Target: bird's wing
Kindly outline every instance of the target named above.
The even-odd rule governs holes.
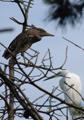
[[[26,44],[30,44],[31,45],[36,42],[40,40],[42,38],[37,37],[39,36],[31,35],[31,36],[25,32],[24,33],[20,33],[10,44],[8,48],[9,49],[12,51],[15,50],[16,47],[23,46]]]
[[[76,104],[80,104],[81,98],[80,93],[81,95],[81,82],[79,76],[78,76],[74,74],[71,73],[67,74],[67,76],[62,78],[61,83],[60,81],[61,85],[62,86],[60,86],[63,91],[65,94],[65,99],[68,103],[72,103],[72,101]]]
[[[30,47],[31,47],[32,44],[39,41],[40,39],[40,38],[34,35],[31,35],[31,36],[26,32],[22,32],[24,33],[20,33],[10,44],[8,48],[11,52],[15,55],[21,52],[21,51],[25,51]],[[10,52],[6,49],[4,52],[3,57],[5,57],[7,59],[11,56]]]
[[[19,47],[17,46],[24,42],[24,40],[28,38],[29,37],[24,34],[26,33],[21,33],[17,36],[16,37],[10,44],[8,48],[8,49],[12,51],[16,49],[16,47]]]
[[[22,40],[27,39],[27,35],[26,37],[25,33],[21,33],[17,36],[16,37],[10,44],[8,48],[11,52],[15,52],[14,51],[19,45],[20,47],[20,43],[21,45],[24,41]],[[11,56],[10,52],[6,49],[3,54],[3,57],[7,59]]]
[[[75,106],[82,107],[80,105],[82,97],[81,99],[81,81],[79,76],[73,73],[68,73],[67,75],[60,80],[60,87],[63,91],[64,93],[65,101],[70,104],[77,105]],[[83,113],[82,115],[82,112],[74,108],[69,108],[70,113],[72,117],[72,119],[76,119],[78,117],[82,117]]]

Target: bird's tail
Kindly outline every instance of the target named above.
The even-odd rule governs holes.
[[[10,54],[8,50],[5,50],[2,56],[7,59],[10,57]]]

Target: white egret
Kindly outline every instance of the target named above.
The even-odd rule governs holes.
[[[80,77],[77,75],[68,71],[69,70],[61,70],[59,73],[59,75],[63,76],[62,77],[59,83],[60,87],[62,90],[64,94],[65,101],[70,104],[75,105],[81,107],[81,105],[80,105],[82,100],[81,93],[81,89],[82,89]],[[78,109],[70,108],[69,109],[70,113],[72,117],[72,119],[76,119],[74,118],[81,116],[77,114],[81,114],[76,110]]]

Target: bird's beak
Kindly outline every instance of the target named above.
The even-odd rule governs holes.
[[[45,31],[44,36],[52,36],[53,38],[54,35],[50,33],[46,32]]]

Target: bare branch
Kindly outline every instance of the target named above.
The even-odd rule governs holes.
[[[5,29],[0,29],[0,33],[9,32],[11,32],[15,29],[11,28],[3,28]]]
[[[84,48],[83,48],[75,43],[64,37],[62,38],[66,41],[67,41],[75,46],[80,49],[84,51]]]
[[[26,96],[24,100],[23,98],[25,97],[21,97],[24,95],[25,96],[20,89],[20,88],[17,87],[12,81],[7,78],[6,77],[4,74],[4,73],[0,68],[0,76],[4,81],[5,83],[10,89],[15,98],[18,100],[25,110],[31,111],[30,112],[30,116],[35,120],[43,120],[41,117],[33,107],[31,104],[32,103],[27,100],[29,99],[26,99]],[[22,95],[22,96],[17,92],[16,87],[18,90]]]

